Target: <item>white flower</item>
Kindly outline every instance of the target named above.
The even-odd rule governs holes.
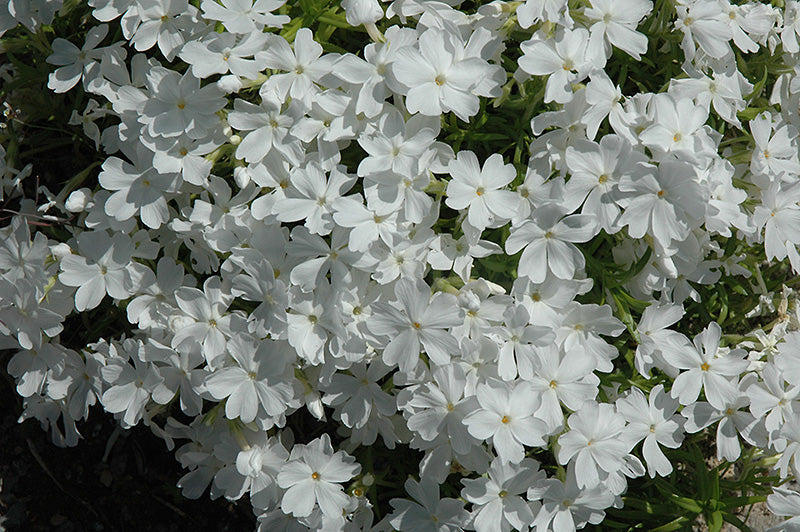
[[[797,532],[800,528],[800,493],[785,488],[773,487],[773,493],[767,497],[767,506],[773,514],[790,518],[767,530],[767,532]]]
[[[504,464],[501,460],[496,458],[492,462],[488,472],[488,476],[476,479],[461,479],[464,486],[460,495],[473,504],[472,514],[473,524],[477,532],[509,532],[513,529],[524,530],[533,522],[535,513],[529,505],[519,494],[524,493],[537,482],[543,480],[546,475],[538,468],[539,464],[534,460],[527,458],[518,464]]]
[[[137,51],[143,51],[148,50],[157,44],[160,50],[170,62],[179,51],[185,40],[184,34],[189,33],[197,23],[198,10],[186,0],[136,0],[137,8],[136,12],[140,21],[129,39]]]
[[[227,399],[225,403],[225,415],[230,419],[240,418],[243,423],[249,423],[257,417],[263,417],[262,411],[272,419],[282,415],[292,403],[293,395],[291,383],[286,372],[292,357],[287,357],[287,350],[278,341],[263,341],[256,343],[252,337],[241,334],[232,337],[226,345],[228,352],[237,364],[215,370],[206,379],[204,387],[217,400]]]
[[[439,487],[435,480],[428,477],[424,477],[418,482],[411,478],[407,479],[405,483],[405,489],[417,502],[412,502],[406,499],[393,499],[389,502],[395,510],[388,517],[390,523],[396,530],[413,530],[417,532],[461,532],[469,519],[469,515],[464,508],[464,504],[457,499],[449,498],[440,499]]]
[[[736,386],[731,382],[731,377],[737,377],[747,368],[746,353],[741,349],[736,349],[726,354],[718,354],[721,331],[720,325],[712,321],[706,329],[694,338],[694,348],[679,349],[664,351],[664,357],[667,362],[679,369],[688,370],[683,372],[675,378],[671,393],[673,397],[678,399],[683,405],[689,405],[696,401],[702,387],[709,403],[718,409],[724,409],[726,404],[734,400],[738,393]]]
[[[564,465],[574,460],[578,487],[592,488],[600,485],[602,472],[615,473],[624,468],[626,456],[636,443],[624,431],[626,423],[624,416],[616,411],[613,405],[604,403],[586,402],[579,411],[571,415],[568,420],[569,431],[559,437],[557,454],[558,462]]]
[[[285,4],[285,0],[221,0],[221,4],[214,0],[203,0],[201,6],[204,18],[222,22],[228,32],[247,35],[251,35],[262,30],[266,27],[281,27],[290,21],[289,17],[285,15],[275,15],[271,13]]]
[[[317,504],[325,516],[340,516],[349,499],[340,484],[349,480],[360,471],[361,466],[355,462],[354,458],[341,451],[334,452],[328,435],[325,434],[305,445],[299,444],[294,446],[288,461],[281,469],[277,477],[278,485],[285,490],[281,502],[281,508],[285,513],[300,517],[310,516]]]
[[[117,299],[126,299],[130,294],[126,287],[130,280],[130,272],[128,268],[134,248],[128,236],[117,232],[112,239],[106,231],[84,231],[78,237],[78,244],[81,255],[70,254],[61,260],[59,279],[64,285],[78,287],[75,297],[75,307],[79,312],[97,307],[106,294]]]
[[[58,93],[66,92],[75,86],[82,78],[87,81],[96,76],[99,69],[99,60],[107,53],[120,53],[119,48],[113,52],[106,48],[97,48],[98,44],[105,38],[108,32],[108,25],[102,24],[89,29],[83,46],[79,49],[73,44],[62,38],[57,38],[52,42],[53,53],[45,59],[48,63],[61,67],[49,75],[48,87]]]
[[[565,216],[561,206],[554,204],[549,204],[534,211],[530,219],[513,228],[505,243],[507,252],[511,255],[523,250],[519,263],[519,275],[528,277],[532,282],[541,283],[549,271],[561,279],[572,279],[576,271],[582,270],[585,264],[585,257],[573,243],[586,242],[597,233],[597,223],[594,215],[582,214]]]
[[[641,21],[653,9],[653,3],[649,0],[591,0],[591,7],[584,10],[584,15],[595,22],[590,26],[593,44],[598,44],[598,38],[604,37],[611,44],[621,49],[639,61],[641,55],[647,51],[647,36],[634,30]]]
[[[220,89],[213,83],[200,88],[200,79],[193,75],[191,69],[182,75],[174,71],[161,67],[154,67],[145,75],[149,98],[143,102],[138,120],[145,125],[150,136],[176,137],[184,133],[195,139],[204,138],[221,120],[215,113],[224,107],[226,102]]]
[[[573,97],[573,84],[581,81],[593,70],[602,68],[605,62],[603,55],[599,54],[597,49],[589,50],[589,33],[584,27],[573,30],[561,30],[557,32],[554,39],[542,39],[537,35],[520,45],[524,54],[519,60],[520,69],[529,74],[543,76],[548,74],[545,93],[545,102],[568,103]]]
[[[392,76],[402,93],[406,94],[406,106],[411,113],[419,113],[429,116],[436,116],[451,111],[462,120],[466,122],[479,111],[479,98],[473,91],[491,71],[491,65],[481,58],[467,56],[464,45],[458,37],[449,32],[429,27],[419,38],[418,47],[407,46],[397,51],[395,60],[390,67]]]
[[[542,446],[546,443],[543,438],[547,431],[545,424],[533,415],[541,401],[536,391],[528,382],[520,381],[515,385],[500,381],[491,381],[478,384],[476,396],[481,407],[465,417],[464,421],[471,435],[481,440],[491,440],[498,457],[504,463],[520,463],[525,455],[525,446]]]
[[[446,329],[460,324],[462,320],[454,296],[440,292],[431,297],[430,288],[421,280],[413,281],[402,279],[395,283],[396,305],[379,302],[374,303],[372,320],[366,325],[373,334],[385,336],[390,339],[383,351],[383,360],[390,366],[399,365],[400,371],[405,372],[411,371],[419,358],[420,343],[432,361],[438,365],[446,365],[450,360],[451,356],[458,352],[458,343]]]
[[[510,183],[516,176],[516,171],[512,164],[504,164],[501,154],[493,154],[487,159],[482,169],[475,154],[470,151],[461,151],[449,164],[449,171],[452,177],[447,186],[447,197],[445,204],[454,209],[468,209],[467,218],[470,224],[481,231],[487,227],[493,227],[504,223],[515,215],[517,203],[516,195],[510,191],[501,189]]]
[[[664,390],[663,385],[659,384],[652,389],[646,399],[643,393],[637,388],[632,388],[629,394],[616,402],[618,411],[624,415],[629,423],[625,431],[638,441],[644,440],[642,452],[648,467],[648,472],[651,477],[669,475],[673,469],[672,465],[660,449],[658,444],[674,449],[679,448],[683,439],[683,426],[684,418],[675,413],[678,407],[678,402],[671,398]]]

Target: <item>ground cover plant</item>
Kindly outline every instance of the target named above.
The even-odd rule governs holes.
[[[10,0],[0,6],[0,91],[4,113],[0,131],[0,348],[23,405],[19,420],[37,420],[59,446],[81,445],[89,417],[112,415],[122,430],[147,426],[186,471],[175,483],[185,497],[235,500],[253,511],[259,530],[459,531],[684,530],[699,526],[748,530],[748,510],[758,502],[785,519],[770,530],[800,530],[800,495],[787,484],[800,470],[800,151],[800,3],[714,0],[529,0],[518,2],[327,0]]]

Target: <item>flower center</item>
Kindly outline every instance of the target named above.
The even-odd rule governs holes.
[[[510,422],[510,418],[508,416],[504,415],[501,419],[501,421],[503,424],[507,424]]]
[[[441,86],[445,83],[446,80],[444,76],[440,74],[435,77],[434,81],[436,85]]]
[[[313,480],[319,480],[320,478],[320,476],[318,472],[312,472],[312,474],[311,476]]]
[[[701,370],[704,371],[708,371],[710,368],[709,364],[704,362],[700,367]]]

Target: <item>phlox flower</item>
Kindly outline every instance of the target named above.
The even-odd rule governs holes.
[[[518,374],[527,380],[536,364],[535,359],[536,347],[548,345],[556,337],[550,328],[540,325],[532,325],[530,315],[525,306],[520,304],[512,305],[506,304],[503,313],[503,325],[492,327],[487,330],[488,334],[497,339],[500,344],[498,363],[498,373],[501,378],[506,381],[514,379]]]
[[[554,204],[549,204],[533,211],[531,218],[518,226],[512,228],[510,236],[506,240],[505,245],[507,253],[514,254],[523,250],[519,260],[519,275],[528,277],[532,281],[536,283],[542,282],[549,271],[561,279],[572,279],[577,270],[582,270],[585,264],[585,257],[574,244],[585,242],[592,238],[597,232],[597,221],[593,215],[583,214],[565,216],[561,206]]]
[[[469,514],[464,508],[463,502],[452,498],[440,499],[439,486],[434,479],[424,477],[418,482],[411,478],[407,479],[404,486],[407,493],[417,502],[413,502],[406,499],[392,499],[390,503],[394,510],[388,517],[388,521],[396,530],[413,530],[419,532],[461,532],[463,527],[467,525],[469,518]]]
[[[535,23],[541,21],[547,21],[556,24],[560,24],[566,27],[571,27],[573,22],[570,16],[566,0],[527,0],[517,8],[518,22],[522,28],[529,28]]]
[[[462,497],[472,503],[472,522],[476,532],[510,532],[513,528],[517,530],[526,530],[534,520],[534,509],[519,495],[527,492],[528,488],[545,478],[544,472],[540,470],[538,462],[528,458],[524,459],[518,464],[505,464],[499,458],[495,458],[487,472],[488,476],[476,479],[462,479],[464,487],[461,492]]]
[[[625,431],[626,420],[611,404],[591,402],[585,402],[580,410],[569,417],[568,421],[569,431],[561,435],[558,439],[557,459],[560,464],[565,465],[574,461],[578,487],[583,488],[593,488],[600,484],[602,472],[614,473],[626,467],[625,458],[636,443]]]
[[[375,128],[366,131],[359,136],[358,143],[369,154],[359,162],[357,174],[362,177],[390,170],[403,176],[417,174],[420,156],[431,147],[440,129],[439,121],[423,115],[415,115],[406,122],[397,108],[390,108],[381,115]]]
[[[614,368],[611,362],[618,354],[617,349],[599,336],[619,336],[625,329],[624,323],[612,315],[611,309],[608,305],[586,304],[581,304],[574,302],[565,307],[561,321],[556,333],[556,343],[562,347],[566,352],[577,348],[594,357],[597,371],[610,372]]]
[[[385,42],[377,42],[368,44],[363,50],[364,60],[350,53],[342,55],[333,68],[333,73],[342,80],[354,86],[355,112],[371,118],[384,114],[384,102],[389,94],[386,77],[389,65],[394,61],[397,51],[405,47],[413,46],[417,39],[417,33],[412,29],[394,25],[387,29],[384,35]],[[346,17],[351,17],[345,3]]]
[[[544,102],[568,103],[573,97],[573,84],[581,81],[593,70],[602,68],[605,62],[601,50],[589,49],[589,33],[584,27],[571,30],[566,29],[558,31],[553,40],[536,37],[521,44],[521,48],[524,54],[519,60],[519,66],[525,72],[532,75],[548,76],[544,98]]]
[[[781,40],[785,51],[791,53],[796,53],[800,50],[800,46],[798,43],[800,39],[800,3],[795,0],[789,0],[786,4],[784,14],[784,20],[783,27],[781,31]]]
[[[233,277],[231,287],[231,294],[244,300],[260,303],[250,314],[249,319],[252,325],[251,329],[265,333],[278,331],[285,322],[284,312],[288,302],[286,284],[281,280],[276,278],[275,271],[267,259],[262,257],[256,257],[255,253],[242,263],[244,271]]]
[[[209,176],[214,162],[203,157],[212,152],[223,143],[224,137],[215,134],[199,139],[194,139],[184,133],[178,137],[168,137],[142,138],[142,142],[148,146],[153,153],[153,166],[160,174],[169,174],[180,173],[181,177],[188,183],[199,186],[207,186]]]
[[[437,116],[450,111],[466,122],[479,111],[479,98],[473,91],[491,71],[491,65],[480,57],[467,57],[464,45],[457,35],[435,28],[428,28],[419,38],[418,47],[407,46],[397,51],[395,59],[389,67],[394,84],[406,95],[406,106],[409,112],[422,114],[428,116]]]
[[[658,171],[634,175],[627,175],[620,178],[619,189],[625,193],[630,193],[625,201],[624,211],[617,222],[621,225],[627,225],[629,235],[634,238],[642,238],[646,233],[652,235],[662,248],[669,248],[674,240],[684,240],[702,217],[705,211],[702,192],[695,178],[694,168],[685,163],[672,160],[666,160],[659,164]]]
[[[469,281],[475,258],[483,258],[493,254],[502,253],[502,248],[493,242],[486,240],[480,240],[472,243],[466,234],[457,239],[446,233],[442,233],[431,245],[427,260],[431,267],[437,270],[451,270],[459,276],[465,282]]]
[[[150,395],[163,379],[158,372],[153,364],[145,362],[141,355],[141,343],[128,338],[123,344],[119,346],[112,344],[109,351],[110,357],[106,360],[106,364],[100,369],[103,380],[109,384],[100,399],[106,411],[115,414],[122,414],[120,422],[124,428],[129,428],[137,424],[143,418],[145,406],[150,399]]]
[[[683,307],[666,302],[654,302],[644,310],[636,329],[640,340],[635,353],[635,365],[638,371],[645,377],[649,377],[652,368],[657,367],[674,378],[678,373],[664,360],[663,352],[669,349],[678,350],[689,347],[689,340],[683,335],[667,327],[673,325],[683,317],[684,313]]]
[[[717,460],[737,461],[741,454],[740,434],[747,443],[757,447],[767,447],[767,436],[763,426],[763,420],[758,420],[749,412],[742,410],[748,406],[749,400],[746,395],[740,394],[731,399],[726,401],[722,408],[717,408],[709,403],[702,401],[698,401],[684,408],[681,413],[686,418],[685,429],[690,433],[695,433],[718,422],[716,436]],[[777,467],[782,467],[779,460]]]
[[[671,398],[664,390],[663,385],[659,384],[652,389],[647,397],[637,388],[632,388],[627,396],[616,401],[617,410],[624,415],[629,424],[626,428],[626,432],[637,441],[644,440],[642,452],[645,459],[650,477],[669,475],[673,469],[672,465],[661,450],[659,444],[673,449],[679,448],[683,439],[683,428],[684,418],[676,413],[678,402]]]
[[[716,153],[715,147],[705,128],[705,123],[708,117],[708,106],[696,104],[687,97],[680,97],[666,93],[661,93],[654,96],[651,105],[654,110],[654,122],[639,135],[641,143],[652,150],[658,159],[662,159],[669,153],[689,161],[694,161]]]
[[[193,75],[191,69],[182,75],[172,70],[162,67],[152,67],[146,75],[146,81],[149,97],[141,105],[138,119],[147,129],[147,133],[151,136],[175,137],[185,133],[194,138],[203,138],[221,121],[215,113],[224,107],[226,103],[221,90],[213,83],[200,88],[200,79]]]
[[[65,349],[56,343],[45,343],[35,347],[31,346],[15,353],[8,362],[7,369],[8,373],[16,379],[16,391],[22,397],[27,398],[36,394],[43,395],[48,378],[54,372],[60,373],[59,369],[64,371],[65,357]],[[0,329],[4,326],[0,322]],[[0,319],[4,318],[0,313]],[[52,392],[47,390],[48,395]]]
[[[13,284],[0,276],[0,330],[0,334],[15,336],[20,346],[24,349],[39,349],[42,345],[43,337],[52,338],[57,336],[63,329],[62,321],[64,317],[50,309],[46,306],[44,290],[38,286],[25,279],[19,279]]]
[[[412,370],[418,359],[421,345],[434,363],[444,365],[448,363],[452,355],[458,352],[458,343],[446,329],[460,324],[462,320],[454,295],[439,292],[432,296],[430,289],[424,281],[401,279],[395,283],[394,292],[397,299],[395,304],[379,302],[374,303],[372,320],[366,325],[373,334],[390,338],[383,351],[383,360],[390,366],[399,365],[400,371],[406,373]]]
[[[684,405],[690,405],[696,401],[702,387],[709,403],[718,409],[722,409],[738,395],[736,385],[731,382],[731,377],[737,377],[747,368],[746,353],[741,349],[736,349],[724,354],[719,352],[719,345],[721,337],[721,327],[715,322],[711,322],[706,329],[695,337],[693,348],[664,351],[664,357],[668,363],[680,369],[686,370],[676,377],[670,394]]]
[[[525,455],[525,446],[545,446],[544,436],[548,431],[544,423],[533,415],[540,402],[537,392],[528,382],[520,381],[514,384],[496,380],[478,384],[476,395],[480,407],[465,417],[464,422],[470,434],[481,441],[491,439],[494,449],[502,463],[520,463]]]
[[[454,209],[467,209],[467,219],[471,225],[480,230],[503,223],[514,215],[517,199],[513,192],[501,189],[510,183],[516,176],[516,171],[512,164],[504,164],[501,154],[493,154],[487,159],[482,169],[475,154],[470,151],[461,151],[449,164],[449,171],[452,177],[447,186],[447,194],[446,205]]]
[[[163,380],[154,388],[151,394],[153,401],[162,405],[168,404],[177,397],[182,411],[189,416],[196,416],[202,412],[203,401],[198,391],[201,387],[207,372],[199,367],[204,364],[204,359],[199,351],[195,349],[177,351],[149,337],[143,348],[143,357],[145,361],[153,363]]]
[[[225,74],[230,73],[241,78],[256,79],[263,68],[263,61],[259,52],[264,49],[267,41],[266,34],[253,32],[248,34],[238,42],[235,35],[231,33],[218,34],[212,33],[202,40],[190,41],[183,46],[179,55],[182,60],[190,64],[193,74],[198,78],[203,79],[215,74]]]
[[[267,27],[281,27],[291,19],[286,15],[276,15],[272,13],[284,4],[286,0],[221,0],[221,4],[215,0],[203,0],[200,6],[205,19],[220,21],[228,32],[246,35],[253,35]]]
[[[231,323],[232,315],[225,313],[232,299],[219,277],[210,277],[205,281],[202,291],[196,288],[188,286],[182,286],[176,290],[174,295],[177,305],[182,312],[183,322],[173,337],[171,343],[175,349],[183,344],[202,346],[203,355],[211,367],[219,366],[223,362],[226,343],[226,337],[232,335]]]
[[[293,259],[299,261],[291,270],[289,277],[290,282],[305,292],[310,292],[320,286],[329,272],[334,283],[347,277],[352,266],[373,264],[360,254],[349,250],[347,246],[347,236],[346,231],[338,227],[334,228],[330,238],[330,244],[320,236],[312,234],[305,227],[299,226],[291,232],[291,239],[286,247],[287,255]]]
[[[96,76],[100,66],[99,62],[105,53],[115,53],[107,48],[97,48],[97,45],[108,35],[108,25],[102,24],[89,29],[84,44],[79,50],[77,46],[62,38],[57,38],[52,42],[53,53],[45,60],[49,63],[60,67],[50,74],[47,87],[57,93],[63,93],[74,87],[82,78],[87,81]],[[119,54],[119,49],[114,51]]]
[[[398,213],[381,214],[369,205],[364,205],[359,196],[347,196],[337,203],[336,210],[333,214],[334,221],[341,227],[350,228],[348,248],[356,253],[368,250],[371,245],[379,239],[389,246],[392,242],[393,237],[401,232],[398,222]]]
[[[309,516],[317,505],[326,516],[340,515],[348,500],[348,495],[344,493],[340,484],[349,480],[361,471],[361,466],[355,462],[354,458],[343,451],[334,451],[328,435],[324,434],[306,445],[298,444],[293,447],[288,462],[282,466],[277,477],[278,485],[286,490],[281,500],[281,508],[285,513],[300,517]]]
[[[250,163],[257,163],[265,159],[273,150],[292,164],[298,164],[303,160],[302,147],[298,139],[291,134],[290,130],[300,118],[302,110],[296,105],[290,105],[285,108],[274,93],[266,92],[262,96],[262,102],[259,106],[238,98],[234,102],[234,109],[228,115],[228,122],[231,127],[239,131],[248,132],[237,146],[236,151],[236,156]]]
[[[289,459],[289,454],[278,437],[268,437],[266,432],[260,431],[248,438],[248,448],[239,452],[236,458],[236,469],[238,473],[246,477],[246,489],[249,489],[250,499],[254,509],[265,509],[273,507],[280,499],[277,477],[282,467]]]
[[[584,403],[595,399],[600,379],[593,373],[595,366],[595,359],[579,349],[574,349],[562,354],[559,348],[552,346],[536,348],[530,376],[523,373],[522,378],[531,383],[535,391],[540,394],[540,404],[534,415],[545,422],[549,433],[554,433],[564,426],[564,415],[562,404],[572,411],[579,411]]]
[[[773,487],[773,493],[768,496],[766,503],[768,508],[773,514],[790,518],[770,528],[765,532],[797,532],[800,528],[800,493],[789,489],[777,487]]]
[[[457,364],[449,364],[435,369],[433,373],[433,382],[424,384],[415,390],[410,400],[405,404],[405,408],[412,413],[408,418],[407,424],[409,429],[417,434],[425,441],[433,441],[442,435],[446,435],[453,450],[460,454],[467,454],[476,441],[468,432],[463,418],[478,407],[475,396],[467,394],[467,377],[462,367]]]
[[[554,478],[539,481],[535,485],[528,489],[527,498],[532,501],[541,500],[542,507],[537,513],[535,519],[532,524],[537,531],[571,532],[584,527],[587,523],[598,524],[605,518],[604,510],[614,504],[615,495],[602,484],[591,487],[581,486],[577,480],[577,469],[571,463],[567,468],[567,477],[565,481]]]
[[[331,169],[327,176],[325,171],[319,163],[312,160],[302,167],[297,168],[290,174],[291,188],[286,191],[286,197],[273,206],[274,213],[279,221],[286,222],[305,220],[305,225],[311,233],[321,235],[327,235],[334,229],[332,214],[341,198],[355,183],[355,176],[350,176],[337,168]]]
[[[653,8],[653,3],[649,0],[591,0],[589,8],[584,9],[584,15],[593,22],[590,27],[592,45],[601,44],[597,41],[604,37],[607,42],[631,55],[638,61],[641,55],[647,51],[647,37],[643,34],[636,31],[636,27],[641,21]]]
[[[766,430],[769,432],[771,441],[774,435],[786,421],[800,412],[800,386],[787,386],[780,371],[773,364],[766,364],[761,373],[764,382],[754,383],[747,387],[745,392],[750,401],[749,408],[751,413],[758,419],[764,418]]]
[[[123,26],[130,35],[126,35],[137,51],[143,51],[151,49],[156,43],[168,61],[172,60],[185,42],[185,37],[197,24],[198,9],[185,0],[136,0],[137,8],[136,13],[140,22],[132,29]]]
[[[97,307],[106,294],[117,299],[127,299],[130,294],[127,288],[130,278],[129,266],[133,252],[133,245],[128,235],[117,233],[111,238],[106,231],[84,231],[77,237],[78,247],[81,255],[71,254],[61,258],[59,280],[66,286],[78,287],[75,297],[75,308],[80,312]]]
[[[297,289],[289,290],[289,310],[286,315],[288,343],[296,350],[299,357],[315,366],[325,361],[325,347],[328,340],[330,330],[334,330],[337,326],[334,313],[326,312],[329,304],[329,286],[325,284],[317,287],[315,292],[304,293]]]
[[[597,143],[586,141],[579,141],[567,148],[565,162],[571,176],[565,187],[564,203],[576,207],[581,206],[581,213],[595,216],[600,227],[608,233],[613,235],[619,228],[617,221],[621,212],[618,202],[621,194],[618,188],[619,181],[623,175],[634,175],[641,171],[641,164],[646,160],[645,156],[634,150],[628,141],[616,135],[606,135]]]
[[[608,117],[610,123],[615,130],[621,128],[624,112],[622,104],[623,95],[620,88],[614,84],[603,69],[590,74],[591,79],[586,86],[585,96],[588,109],[584,112],[583,121],[587,127],[586,135],[590,141],[594,139],[603,120]]]
[[[684,36],[681,45],[687,62],[693,60],[697,52],[697,46],[712,58],[719,59],[732,52],[729,41],[732,37],[731,30],[725,19],[729,18],[727,14],[723,13],[722,2],[695,1],[687,5],[676,5],[678,18],[675,24],[676,29],[682,31]]]
[[[266,50],[262,52],[264,63],[267,68],[279,70],[286,72],[282,74],[272,74],[260,90],[261,95],[268,91],[275,91],[281,101],[286,102],[287,96],[302,102],[306,107],[310,106],[312,100],[318,91],[315,83],[321,81],[323,77],[331,73],[332,67],[338,56],[331,54],[323,56],[322,46],[314,40],[311,30],[307,28],[300,28],[297,32],[292,46],[282,37],[269,33]]]
[[[378,383],[391,370],[378,360],[369,363],[359,363],[351,365],[348,370],[351,375],[338,372],[334,374],[329,385],[324,387],[323,403],[336,409],[336,417],[341,420],[344,425],[350,428],[363,428],[369,420],[374,409],[382,416],[390,416],[396,412],[396,405],[395,398],[382,390]]]
[[[104,212],[118,221],[128,220],[138,213],[143,223],[149,228],[156,229],[169,220],[170,214],[165,195],[176,192],[180,186],[180,175],[175,173],[160,173],[148,162],[149,151],[140,145],[133,164],[124,161],[117,157],[110,157],[104,162],[98,179],[102,187],[114,193],[105,201]]]
[[[230,419],[240,418],[243,423],[249,423],[264,413],[271,418],[280,417],[293,402],[293,389],[286,372],[292,355],[277,341],[262,341],[257,344],[253,338],[243,334],[236,334],[226,344],[228,352],[237,364],[217,369],[207,376],[203,388],[216,400],[225,399],[225,416]]]
[[[779,431],[779,439],[776,446],[782,453],[775,467],[779,472],[781,478],[787,478],[790,474],[796,477],[800,474],[800,420],[796,414],[787,420],[781,427]]]
[[[564,309],[574,300],[577,295],[587,292],[592,286],[592,279],[567,279],[563,280],[556,277],[550,272],[541,283],[533,283],[528,277],[519,276],[512,287],[512,294],[516,301],[527,309],[532,323],[537,323],[557,329],[563,320],[562,309]]]
[[[742,95],[752,91],[752,85],[737,72],[731,73],[725,71],[719,72],[713,71],[711,77],[693,69],[689,71],[691,78],[670,81],[670,92],[678,98],[693,98],[698,104],[707,106],[712,104],[716,113],[728,123],[741,128],[741,123],[735,114],[747,107]]]
[[[788,124],[774,121],[771,114],[766,111],[753,118],[749,123],[755,145],[751,159],[750,170],[756,175],[772,176],[770,180],[784,172],[793,175],[800,174],[800,164],[797,153],[797,131],[795,127]],[[767,182],[762,177],[758,182]]]

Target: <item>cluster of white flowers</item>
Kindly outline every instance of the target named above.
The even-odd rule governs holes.
[[[52,43],[50,89],[60,94],[80,85],[95,98],[73,119],[106,155],[96,186],[55,195],[39,214],[75,217],[64,243],[32,231],[24,215],[0,230],[0,344],[16,351],[8,367],[26,404],[21,419],[36,418],[65,446],[78,443],[77,425],[97,402],[126,428],[142,422],[166,440],[188,472],[178,483],[187,497],[249,497],[261,530],[570,531],[603,521],[606,509],[620,506],[630,477],[669,475],[674,468],[662,449],[679,448],[686,434],[716,426],[717,458],[735,462],[746,444],[780,456],[776,466],[781,477],[800,474],[800,324],[794,290],[784,289],[777,324],[749,344],[727,345],[715,321],[691,339],[674,328],[688,300],[700,301],[699,286],[717,283],[722,275],[750,277],[735,244],[763,245],[767,258],[800,271],[800,2],[788,0],[782,9],[755,1],[675,0],[654,11],[650,0],[487,2],[470,15],[458,10],[459,1],[411,0],[344,0],[338,24],[361,25],[373,40],[361,50],[326,51],[309,29],[281,14],[282,0],[87,0],[96,21],[81,47],[58,37]],[[470,121],[491,101],[501,107],[510,93],[538,83],[548,110],[525,125],[534,137],[521,170],[496,153],[484,158],[443,142],[442,117]],[[674,32],[685,59],[679,79],[667,80],[662,92],[625,95],[606,71],[613,53],[639,61],[653,43],[644,27]],[[404,499],[391,500],[392,512],[376,524],[367,493],[376,478],[350,455],[380,438],[388,450],[405,444],[425,455]],[[135,334],[101,340],[77,352],[59,345],[66,317],[112,301],[124,310]],[[785,71],[771,89],[769,109],[748,106],[760,92],[740,71],[740,63],[761,50],[782,50]],[[624,362],[613,342],[626,327],[635,345],[630,361],[642,376],[667,375],[666,386],[602,390],[600,377]],[[578,302],[599,282],[586,272],[597,239],[612,247],[616,264],[633,272],[595,304]],[[61,0],[13,0],[0,4],[0,35],[20,23],[33,30],[53,20]],[[301,411],[338,423],[337,451],[328,433],[309,441],[285,428],[289,417]],[[508,289],[472,273],[483,258],[519,254],[517,270],[507,272]],[[769,503],[778,515],[800,516],[800,495],[780,488]],[[26,174],[1,164],[2,194],[13,194]],[[461,499],[440,497],[439,487],[453,471],[461,475]],[[649,304],[635,324],[620,293]],[[552,476],[532,454],[551,453],[564,474]],[[194,422],[157,421],[168,404]],[[439,222],[444,209],[457,214],[452,225]],[[768,312],[772,294],[764,294],[761,310]],[[727,127],[741,143],[723,141]],[[799,530],[795,518],[778,529]]]

